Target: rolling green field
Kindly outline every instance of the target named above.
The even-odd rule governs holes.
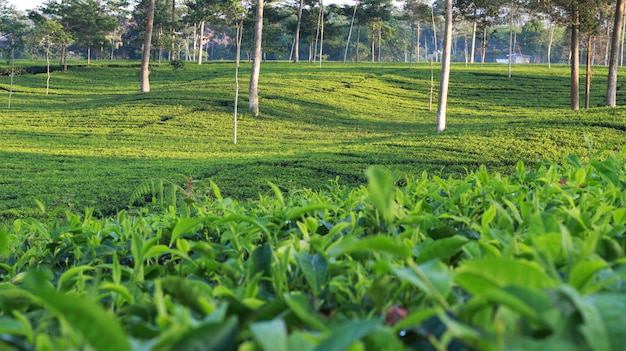
[[[626,310],[626,124],[623,107],[569,112],[567,67],[516,66],[513,79],[506,78],[506,66],[453,66],[448,130],[435,134],[435,113],[429,110],[429,66],[328,64],[321,70],[306,64],[269,63],[262,67],[262,117],[241,116],[239,145],[232,145],[233,69],[230,63],[213,63],[177,71],[165,66],[154,69],[153,94],[137,94],[137,67],[116,62],[116,67],[72,67],[68,73],[55,72],[50,96],[43,95],[43,75],[17,76],[13,109],[0,115],[0,350],[41,351],[69,350],[164,351],[172,350],[237,351],[467,351],[622,350]],[[592,104],[601,104],[604,86],[596,84]],[[596,81],[607,72],[596,68]]]
[[[214,180],[226,196],[251,200],[268,191],[267,180],[284,189],[323,188],[338,178],[340,184],[356,186],[365,182],[364,170],[371,165],[383,165],[394,171],[418,174],[425,171],[460,177],[483,163],[491,171],[510,173],[517,160],[530,165],[542,160],[560,161],[565,155],[576,154],[585,159],[588,151],[583,139],[586,134],[597,148],[617,149],[624,143],[625,109],[594,108],[577,112],[569,111],[568,67],[515,66],[511,80],[506,77],[506,65],[452,66],[447,132],[435,134],[437,86],[434,90],[433,109],[429,110],[431,70],[428,64],[373,64],[325,64],[322,69],[310,64],[264,63],[260,83],[261,117],[240,114],[238,146],[232,144],[234,64],[219,62],[202,65],[188,64],[180,71],[165,65],[153,69],[151,94],[139,94],[138,65],[122,63],[88,67],[70,67],[69,72],[53,72],[50,95],[45,95],[45,74],[16,76],[11,110],[0,110],[0,218],[8,219],[38,214],[36,199],[47,206],[93,207],[98,214],[110,215],[127,206],[131,198],[144,182],[169,181],[183,184],[186,179]],[[603,102],[606,68],[594,68],[592,107]],[[241,111],[247,110],[247,81],[249,65],[243,65]],[[2,104],[7,103],[8,76],[0,77]],[[618,105],[626,104],[626,96],[618,94]]]

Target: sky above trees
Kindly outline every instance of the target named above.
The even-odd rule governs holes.
[[[15,6],[17,9],[22,11],[35,8],[40,5],[45,1],[43,0],[8,0],[8,3]]]

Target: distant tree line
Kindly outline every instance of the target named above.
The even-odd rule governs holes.
[[[266,3],[264,8],[262,55],[265,60],[315,60],[359,61],[440,61],[444,34],[444,4],[440,1],[406,0],[397,7],[389,0],[358,0],[344,5],[323,4],[321,0],[287,0]],[[608,65],[614,22],[615,4],[607,1],[536,0],[453,0],[454,17],[451,60],[456,62],[481,63],[504,59],[513,54],[518,62],[543,63],[570,63],[572,28],[577,31],[581,56],[589,55],[591,64]],[[47,54],[59,57],[63,65],[68,56],[86,59],[141,59],[147,16],[148,0],[48,0],[41,6],[22,14],[9,7],[6,0],[0,0],[0,46],[5,49],[15,46],[17,58],[44,58]],[[201,62],[205,60],[234,60],[236,55],[236,25],[227,8],[237,6],[245,9],[241,47],[244,60],[251,59],[256,2],[238,2],[223,0],[156,0],[152,44],[152,58],[158,62],[176,60]],[[64,33],[55,30],[59,38],[48,38],[49,48],[41,44],[41,30],[49,27],[51,21],[59,24]],[[581,8],[573,16],[570,7],[577,4]],[[623,43],[618,61],[624,64]]]
[[[571,109],[579,109],[579,67],[582,56],[586,62],[585,107],[589,107],[589,95],[592,64],[609,65],[606,104],[614,107],[617,87],[617,66],[624,64],[624,0],[445,0],[404,0],[401,6],[395,6],[391,0],[356,0],[346,5],[324,4],[322,0],[286,0],[265,3],[260,0],[48,0],[42,6],[20,14],[4,0],[0,0],[0,45],[12,60],[16,57],[35,58],[46,57],[48,64],[51,55],[59,55],[61,66],[66,67],[68,56],[78,56],[90,63],[92,59],[145,59],[147,53],[153,61],[195,61],[243,58],[253,61],[252,83],[257,81],[259,60],[305,60],[321,63],[326,60],[364,62],[400,61],[410,62],[451,60],[468,64],[500,59],[508,63],[509,77],[513,62],[553,63],[558,62],[571,64]],[[250,83],[251,110],[257,115],[255,84]],[[151,17],[150,45],[146,45],[147,21],[149,13]]]

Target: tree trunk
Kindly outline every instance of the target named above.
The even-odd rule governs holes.
[[[433,58],[431,55],[430,62],[430,69],[431,77],[430,81],[429,100],[429,112],[432,111],[432,107],[434,91],[434,73],[433,62]]]
[[[357,37],[355,55],[355,62],[359,63],[359,56],[360,38],[360,27],[361,29],[360,21],[357,26]]]
[[[438,102],[437,125],[437,132],[441,132],[445,130],[446,126],[446,114],[447,104],[448,88],[450,72],[451,49],[452,33],[452,23],[453,19],[452,14],[452,0],[446,0],[445,38],[444,41],[444,45],[442,61],[442,68],[440,84],[440,89]]]
[[[46,52],[47,73],[46,88],[46,95],[50,94],[49,93],[49,83],[51,78],[50,67],[50,44],[50,40],[48,37]]]
[[[378,33],[378,48],[377,61],[380,62],[381,62],[381,56],[382,38],[382,20],[379,24]]]
[[[414,41],[415,33],[414,34],[415,28],[415,23],[412,23],[411,26],[411,30],[409,55],[409,68],[412,69],[413,58],[413,54],[415,50],[415,45]]]
[[[419,20],[417,23],[417,57],[416,61],[419,63],[421,58],[421,54],[420,50],[421,44],[420,38],[421,30],[421,26]]]
[[[346,63],[348,51],[350,43],[353,26],[357,11],[359,3],[359,1],[357,0],[355,3],[353,14],[351,21],[345,50],[344,54],[343,63]]]
[[[436,30],[436,26],[434,12],[434,2],[431,6],[431,15],[433,31],[434,50],[435,52],[438,50],[437,39]]]
[[[162,42],[163,30],[162,26],[159,26],[158,37],[159,48],[158,53],[158,66],[160,67],[162,61],[163,53],[163,46]]]
[[[63,66],[63,71],[67,71],[67,46],[64,44],[62,44],[61,49],[61,53],[60,64],[62,68]]]
[[[626,17],[625,19],[623,15],[622,17],[622,39],[620,40],[622,44],[619,51],[620,53],[620,66],[623,66],[624,64],[624,44],[626,44],[624,41],[626,40]]]
[[[555,27],[553,23],[551,23],[551,25],[549,33],[549,39],[547,51],[547,58],[548,68],[551,68],[551,50],[553,42],[553,38],[555,29]]]
[[[196,56],[198,52],[198,27],[196,23],[194,23],[193,39],[193,43],[192,60],[195,61],[196,61],[197,57]]]
[[[470,63],[474,63],[475,61],[475,54],[476,36],[477,22],[475,18],[474,17],[472,32],[471,48]]]
[[[190,61],[191,58],[190,45],[188,38],[184,38],[183,43],[185,51],[185,61]],[[180,53],[180,50],[179,51]]]
[[[611,36],[612,30],[611,26],[613,25],[608,23],[607,22],[606,29],[606,38],[607,38],[605,45],[604,65],[608,66],[609,64],[610,49],[611,45],[611,40],[607,39],[610,38]],[[594,53],[595,51],[595,40],[594,42]]]
[[[15,42],[13,36],[11,36],[11,65],[10,84],[8,102],[8,110],[11,110],[11,106],[13,91],[13,84],[15,72]]]
[[[509,38],[509,50],[508,69],[508,78],[511,78],[511,74],[513,58],[514,54],[513,41],[513,8],[511,5],[510,12],[510,22],[509,31],[510,29]]]
[[[612,37],[611,38],[611,50],[609,62],[609,69],[607,85],[606,105],[612,107],[616,106],[617,80],[617,74],[620,43],[621,31],[623,27],[622,24],[625,8],[625,0],[617,0]]]
[[[325,17],[323,0],[320,0],[321,14],[321,18],[320,39],[319,60],[319,65],[320,69],[322,67],[323,57],[323,52],[324,32],[324,23]]]
[[[375,42],[374,31],[375,33],[374,27],[372,27],[371,48],[371,63],[374,63],[375,61]]]
[[[485,60],[488,43],[487,40],[487,29],[486,25],[483,29],[482,49],[481,52],[481,65],[485,63]]]
[[[249,96],[250,112],[255,116],[259,116],[259,108],[258,85],[262,55],[261,47],[262,43],[263,17],[263,10],[264,0],[257,0],[257,7],[256,12],[254,45],[252,61],[252,65],[249,90]]]
[[[176,60],[175,53],[175,21],[176,1],[172,0],[171,15],[171,46],[170,61]]]
[[[586,70],[585,91],[585,108],[590,108],[590,97],[591,75],[591,62],[592,52],[591,48],[592,44],[593,36],[589,33],[587,40],[586,66]]]
[[[152,34],[153,30],[154,16],[155,0],[149,0],[148,14],[148,18],[145,35],[143,49],[142,57],[141,74],[141,92],[146,93],[150,92],[149,71],[149,65],[151,48]]]
[[[91,46],[88,46],[87,53],[87,64],[90,65],[91,63]]]
[[[468,42],[467,39],[467,27],[465,24],[464,29],[464,33],[463,37],[464,41],[464,51],[465,65],[467,68],[467,66],[469,62]]]
[[[203,19],[200,24],[199,42],[199,46],[198,65],[202,65],[203,55],[203,43],[205,26],[205,22]]]
[[[317,23],[316,32],[315,43],[314,48],[313,63],[317,62],[318,44],[320,32],[321,20],[322,13],[321,6],[318,13],[318,19]]]
[[[304,3],[304,0],[300,0],[299,5],[296,31],[294,41],[293,49],[294,57],[294,61],[295,63],[299,62],[299,50],[300,32],[301,22]]]
[[[233,126],[234,144],[237,144],[237,125],[238,103],[240,87],[239,82],[239,73],[241,46],[242,39],[243,33],[243,15],[241,19],[237,19],[237,15],[235,15],[236,29],[236,51],[235,84],[236,88],[235,92],[234,111],[234,124]]]
[[[571,25],[571,56],[572,54],[571,63],[571,97],[570,95],[571,109],[574,110],[578,110],[579,108],[579,42],[578,38],[579,34],[577,17],[578,19],[578,10],[574,9],[572,18],[576,22]]]

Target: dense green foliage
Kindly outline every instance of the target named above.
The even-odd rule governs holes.
[[[449,350],[621,350],[626,319],[624,250],[626,246],[626,147],[619,153],[588,154],[590,162],[582,162],[577,156],[566,156],[562,165],[546,162],[529,169],[519,161],[510,177],[488,172],[482,167],[458,180],[445,180],[424,172],[418,177],[398,177],[377,166],[368,170],[369,185],[351,189],[336,184],[323,191],[282,191],[270,184],[273,192],[246,203],[222,196],[216,184],[190,184],[177,201],[160,209],[121,212],[111,219],[97,220],[89,210],[82,214],[47,212],[49,219],[18,219],[8,228],[0,228],[0,273],[0,346],[20,350],[132,350]]]
[[[256,119],[244,113],[239,122],[239,145],[232,145],[232,115],[234,91],[233,63],[188,64],[180,70],[167,65],[152,68],[153,94],[139,94],[138,64],[119,62],[106,67],[70,67],[69,72],[53,71],[50,95],[45,95],[45,75],[24,75],[16,77],[11,111],[0,110],[0,184],[0,215],[5,221],[20,216],[38,216],[37,199],[47,207],[94,208],[97,214],[112,215],[127,206],[134,195],[152,195],[152,191],[172,184],[183,186],[189,180],[215,180],[226,196],[241,199],[255,199],[269,191],[268,179],[284,190],[300,188],[323,189],[338,176],[340,185],[358,186],[365,181],[364,170],[371,165],[383,165],[395,171],[419,174],[424,170],[442,176],[462,176],[482,164],[490,170],[510,173],[518,159],[530,165],[543,160],[559,161],[567,154],[585,155],[584,134],[588,135],[597,148],[622,146],[625,123],[622,109],[597,108],[576,112],[568,111],[568,67],[515,66],[513,78],[507,79],[505,65],[453,66],[447,132],[435,134],[435,111],[429,111],[430,69],[428,65],[387,64],[359,65],[325,64],[322,70],[307,64],[269,63],[263,66],[261,82],[261,117]],[[602,103],[604,87],[599,82],[593,89],[592,104]],[[0,78],[0,88],[8,89],[8,76]],[[605,76],[604,68],[595,68],[597,77]],[[18,62],[18,66],[35,67],[36,63]],[[618,97],[618,106],[626,103],[623,97]],[[240,107],[248,105],[242,96]]]

